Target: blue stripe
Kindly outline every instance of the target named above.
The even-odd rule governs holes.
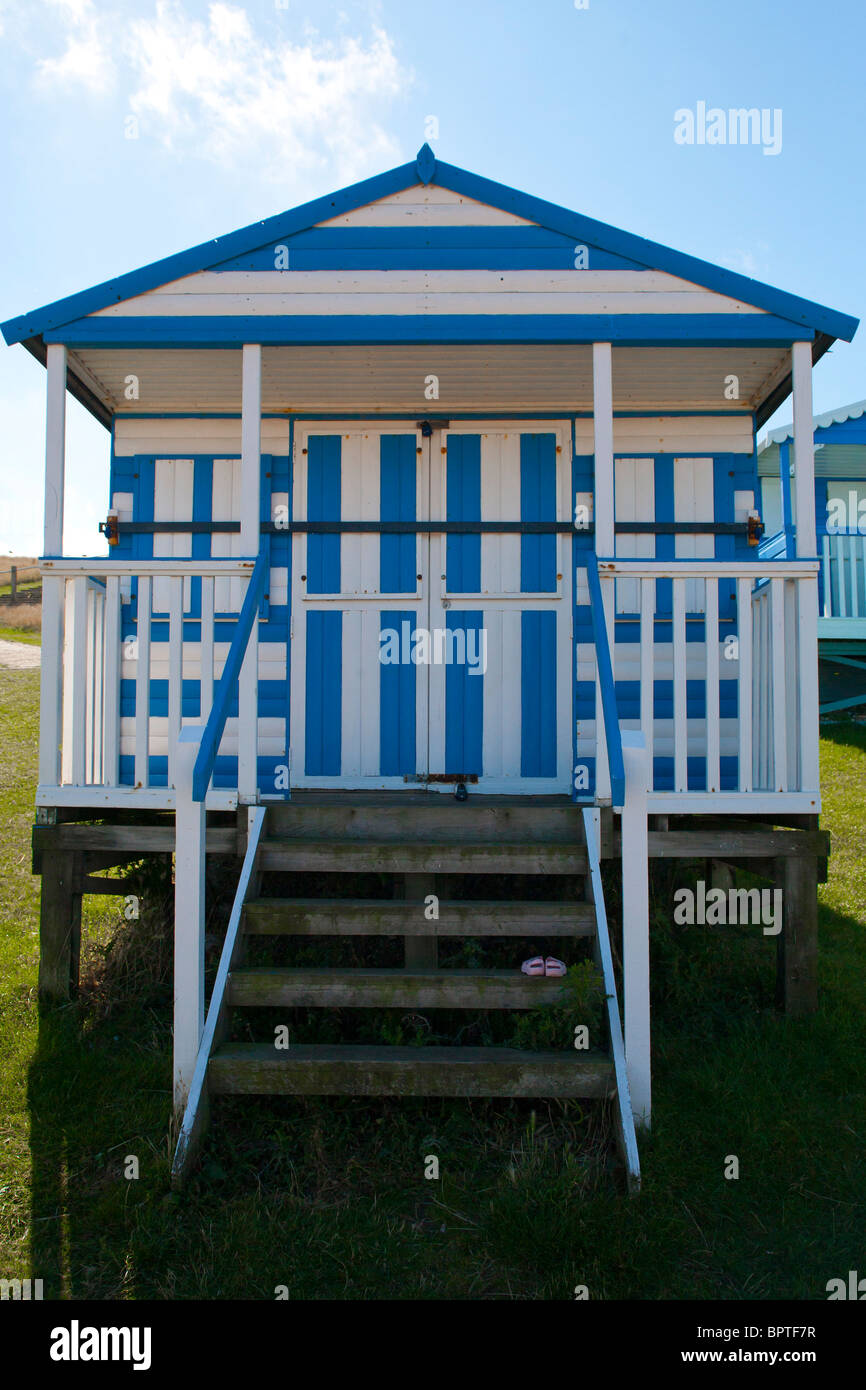
[[[309,776],[338,776],[341,770],[342,696],[342,611],[307,611],[306,648],[306,702],[305,774]]]
[[[311,435],[308,440],[307,496],[307,518],[311,521],[332,521],[341,519],[341,437],[337,435]],[[341,580],[340,553],[341,539],[339,535],[309,534],[307,538],[307,590],[308,594],[339,593]]]
[[[481,775],[483,754],[483,690],[485,675],[471,674],[468,662],[452,662],[446,666],[446,725],[445,772],[452,774],[461,773]],[[450,632],[479,633],[483,625],[483,613],[479,611],[459,611],[451,609],[446,612],[446,629]],[[480,639],[477,635],[474,639],[476,652],[480,650]]]
[[[410,659],[412,633],[416,615],[411,611],[382,611],[380,621],[380,632],[395,630],[401,658],[397,664],[380,664],[380,771],[382,775],[401,775],[416,772],[416,666]]]
[[[446,468],[447,490],[446,519],[450,521],[481,521],[480,435],[448,435]],[[452,592],[461,593],[479,592],[481,585],[481,535],[448,534],[446,540],[446,561],[447,587]]]
[[[380,443],[380,520],[385,521],[410,521],[416,519],[416,439],[414,435],[382,435]],[[380,539],[380,593],[414,593],[416,589],[417,541],[415,535],[382,535]]]
[[[45,343],[66,343],[76,348],[120,347],[179,348],[191,347],[214,348],[251,342],[288,345],[320,344],[324,345],[392,343],[588,343],[606,341],[653,347],[682,341],[690,346],[741,345],[790,346],[793,341],[813,341],[814,330],[770,314],[623,314],[618,315],[560,314],[401,315],[129,316],[78,319],[44,333]]]
[[[668,455],[655,457],[654,475],[655,521],[673,522],[675,518],[675,497],[673,456]],[[672,614],[672,581],[668,579],[656,580],[656,614]],[[655,539],[656,560],[675,559],[675,536],[670,534],[658,534]]]
[[[556,521],[556,434],[522,434],[520,440],[520,516],[523,521]],[[556,536],[524,535],[521,539],[521,570],[520,587],[523,592],[556,592]]]
[[[554,777],[557,770],[556,743],[556,616],[553,612],[537,611],[524,611],[521,615],[521,776],[526,777]]]

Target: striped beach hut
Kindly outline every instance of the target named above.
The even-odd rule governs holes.
[[[650,1121],[648,862],[654,854],[775,865],[788,891],[781,986],[793,1011],[814,1006],[815,878],[827,848],[818,828],[817,553],[810,369],[855,319],[443,162],[426,146],[407,164],[6,322],[2,333],[46,363],[48,396],[41,741],[35,855],[44,878],[42,994],[64,997],[74,975],[76,914],[98,868],[147,851],[176,854],[175,1103],[185,1118],[177,1172],[189,1162],[209,1092],[242,1091],[616,1096],[630,1173],[638,1171],[630,1120]],[[607,1035],[598,1057],[513,1055],[506,1049],[219,1049],[228,1009],[252,1004],[518,1008],[554,995],[554,980],[439,969],[436,942],[445,935],[590,936],[608,987]],[[242,938],[264,932],[403,935],[406,955],[396,980],[371,971],[245,977],[238,965]],[[107,553],[83,560],[63,556],[64,400],[67,389],[111,431],[111,471],[102,524]],[[785,547],[764,552],[756,432],[793,391],[791,509]],[[239,885],[214,995],[205,1017],[202,958],[205,852],[239,857]],[[394,902],[331,897],[319,905],[267,896],[268,873],[390,874]],[[614,979],[600,871],[603,858],[623,864],[623,983]],[[581,894],[524,902],[509,887],[518,874],[576,878]],[[461,898],[462,875],[488,874],[489,899],[474,906]],[[423,911],[447,877],[448,899],[437,918]]]

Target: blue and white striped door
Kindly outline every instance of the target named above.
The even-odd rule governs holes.
[[[430,666],[430,772],[477,774],[479,791],[547,794],[569,791],[572,756],[571,637],[571,541],[569,536],[487,532],[479,534],[433,535],[430,627],[463,631],[466,655],[484,651],[484,674],[470,661]],[[568,521],[570,516],[570,433],[565,425],[467,424],[443,431],[431,458],[431,508],[449,521]]]
[[[560,535],[371,533],[298,534],[293,547],[291,674],[291,775],[293,786],[412,788],[429,773],[472,776],[481,792],[568,791],[571,765],[570,573]],[[432,438],[397,423],[391,426],[308,427],[296,429],[293,515],[296,520],[471,521],[567,520],[570,512],[568,431],[555,425],[541,432],[513,427],[434,429]]]

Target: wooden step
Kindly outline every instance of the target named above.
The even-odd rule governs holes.
[[[265,871],[416,873],[519,874],[585,874],[587,861],[585,849],[581,843],[522,842],[490,844],[458,842],[450,843],[397,842],[353,840],[314,841],[268,837],[260,842],[259,868]]]
[[[562,936],[589,937],[595,934],[594,908],[585,902],[511,901],[439,901],[439,920],[426,920],[418,902],[389,899],[302,899],[261,898],[248,901],[244,908],[244,928],[247,933],[265,935],[431,936],[444,937],[539,937]]]
[[[234,1044],[220,1049],[209,1062],[208,1079],[212,1094],[372,1095],[480,1097],[506,1096],[548,1098],[582,1097],[602,1099],[615,1095],[614,1064],[598,1054],[571,1052],[534,1052],[505,1048],[294,1045],[281,1053],[270,1044]]]
[[[315,841],[357,839],[373,841],[472,842],[547,842],[582,843],[584,835],[581,809],[565,797],[492,805],[497,800],[471,796],[467,802],[459,803],[450,795],[406,793],[386,800],[384,792],[365,797],[362,793],[351,794],[351,804],[342,804],[297,792],[291,802],[273,804],[269,807],[268,834],[276,838],[306,839]]]
[[[450,1009],[523,1009],[560,1002],[565,994],[562,978],[528,978],[518,970],[449,969],[425,971],[399,969],[337,969],[254,967],[233,970],[228,982],[228,1002],[234,1006],[347,1007]]]

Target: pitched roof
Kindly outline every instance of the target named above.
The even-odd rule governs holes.
[[[835,424],[841,424],[849,420],[857,419],[866,414],[866,399],[844,406],[838,407],[828,412],[813,417],[813,430],[823,429]],[[773,444],[780,444],[793,438],[793,422],[768,432],[759,447],[759,453]]]
[[[43,333],[196,272],[213,269],[237,257],[418,184],[433,184],[515,215],[635,263],[638,268],[667,272],[707,289],[736,298],[805,329],[817,338],[819,356],[835,337],[850,341],[858,327],[858,319],[645,239],[438,160],[426,143],[414,161],[189,249],[11,319],[0,326],[7,343],[27,342],[34,350]]]

